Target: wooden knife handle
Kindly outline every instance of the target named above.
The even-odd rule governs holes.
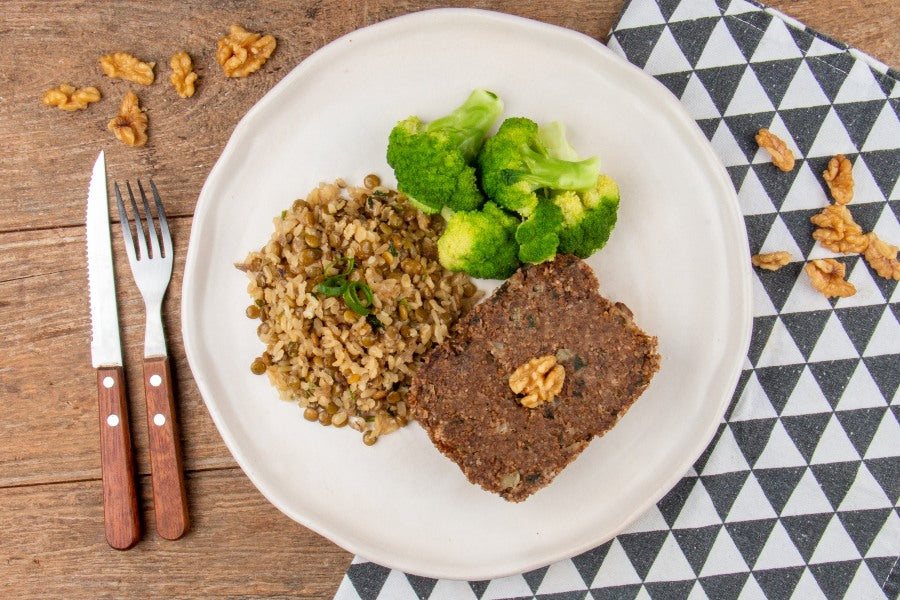
[[[161,537],[171,540],[179,539],[189,528],[189,520],[181,453],[169,361],[167,357],[144,358],[143,373],[149,432],[149,444],[152,474],[152,482],[157,531]]]
[[[105,531],[108,544],[115,549],[124,550],[134,546],[140,538],[140,525],[127,406],[125,398],[125,381],[122,367],[99,367],[97,373],[101,443],[101,464]]]

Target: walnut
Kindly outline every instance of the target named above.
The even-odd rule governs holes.
[[[828,186],[834,201],[839,204],[845,205],[852,200],[854,183],[852,173],[852,164],[844,155],[840,154],[831,159],[827,165],[827,169],[823,172],[823,176]]]
[[[767,129],[762,127],[755,137],[757,144],[768,151],[772,157],[772,163],[781,170],[787,172],[793,170],[795,163],[795,159],[793,153],[784,141]]]
[[[117,52],[100,57],[100,61],[101,67],[106,75],[112,78],[120,78],[144,85],[149,85],[153,83],[154,79],[154,75],[153,68],[156,64],[143,62],[131,55],[123,52]]]
[[[857,291],[854,285],[844,279],[846,268],[844,264],[833,259],[816,259],[806,264],[804,268],[810,279],[813,286],[827,297],[846,297],[854,295]]]
[[[810,221],[818,227],[812,234],[813,238],[820,242],[826,248],[834,252],[854,252],[861,253],[866,250],[869,240],[862,232],[861,228],[853,219],[852,215],[846,206],[839,204],[828,205],[821,213],[811,216]]]
[[[235,24],[230,27],[229,35],[218,40],[216,59],[228,77],[245,77],[261,68],[274,51],[276,47],[276,39],[270,35],[263,36],[248,31]]]
[[[95,87],[91,86],[77,89],[71,85],[64,83],[55,88],[46,91],[42,98],[42,102],[48,106],[56,106],[62,110],[69,111],[81,110],[86,108],[89,103],[100,101],[101,96],[99,90]]]
[[[869,243],[863,255],[866,260],[872,268],[879,276],[889,279],[900,280],[900,260],[897,259],[898,247],[888,243],[878,238],[874,232],[870,232],[867,236]]]
[[[130,146],[143,146],[147,141],[148,116],[140,107],[137,95],[129,91],[123,98],[120,108],[120,114],[109,122],[108,127],[116,136],[120,140]]]
[[[758,254],[751,257],[751,261],[753,265],[759,268],[774,271],[779,269],[791,261],[791,256],[789,252],[785,251],[777,251],[777,252],[762,254]]]
[[[565,370],[563,366],[558,364],[555,355],[548,355],[533,359],[517,368],[509,378],[509,385],[514,393],[523,395],[519,400],[522,405],[530,408],[534,408],[545,402],[550,401],[562,390],[565,376]]]
[[[170,65],[172,72],[170,76],[170,80],[180,97],[185,98],[191,97],[195,92],[195,88],[194,84],[198,78],[197,74],[193,71],[193,65],[190,57],[185,51],[180,51],[173,56],[170,61]]]

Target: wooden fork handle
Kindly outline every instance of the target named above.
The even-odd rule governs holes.
[[[127,406],[125,396],[125,381],[123,367],[100,367],[97,371],[101,450],[101,464],[105,533],[109,545],[115,549],[124,550],[134,546],[140,538],[140,527]]]
[[[152,475],[152,482],[157,531],[161,537],[171,540],[179,539],[188,530],[189,522],[185,483],[182,465],[182,456],[175,410],[170,367],[168,357],[144,358],[143,373],[149,432],[149,444]]]

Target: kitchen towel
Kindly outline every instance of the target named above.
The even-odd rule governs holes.
[[[680,99],[714,147],[735,185],[747,228],[750,253],[789,251],[793,260],[777,272],[753,270],[754,322],[749,353],[730,406],[713,442],[682,480],[653,508],[616,538],[579,556],[519,575],[488,581],[437,580],[404,574],[355,557],[337,593],[338,600],[444,600],[528,598],[566,600],[619,598],[804,599],[824,598],[893,599],[900,593],[900,516],[897,509],[900,490],[900,289],[898,282],[879,277],[859,255],[832,253],[813,240],[810,217],[832,202],[822,175],[830,158],[841,153],[851,160],[856,195],[848,206],[858,225],[892,244],[900,245],[900,84],[898,74],[878,62],[771,9],[742,0],[630,0],[613,29],[608,47],[655,77]],[[831,301],[811,287],[803,265],[815,258],[835,258],[846,265],[847,279],[857,287],[856,295]],[[788,142],[798,161],[788,174],[776,169],[753,137],[764,126]]]

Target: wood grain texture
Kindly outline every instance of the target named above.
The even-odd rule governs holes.
[[[185,534],[189,526],[188,510],[183,471],[181,445],[172,385],[170,365],[167,357],[144,358],[143,376],[148,426],[148,440],[151,464],[151,477],[156,517],[156,531],[162,537],[169,540],[176,540]]]
[[[130,429],[127,406],[124,372],[121,366],[111,367],[100,367],[97,371],[97,378],[101,463],[105,535],[110,547],[120,550],[129,549],[139,541],[141,531],[135,477]]]
[[[153,534],[154,515],[148,477],[140,480],[144,538],[126,553],[113,550],[104,541],[100,481],[77,482],[0,489],[0,587],[4,598],[30,599],[65,598],[142,598],[243,598],[254,597],[316,599],[332,598],[351,556],[293,521],[272,507],[237,468],[188,474],[187,483],[194,521],[190,533],[174,543]]]
[[[94,375],[90,358],[90,324],[83,226],[0,234],[0,357],[0,392],[3,398],[4,418],[0,420],[0,439],[16,443],[0,443],[0,486],[100,478]],[[175,249],[173,276],[163,307],[164,323],[172,364],[177,416],[180,427],[187,470],[236,466],[217,432],[190,375],[180,335],[180,289],[190,225],[190,218],[176,218],[169,221]],[[118,224],[111,227],[122,343],[137,472],[150,473],[142,375],[144,324],[144,303],[132,279]]]
[[[439,1],[315,0],[108,2],[7,0],[3,5],[0,38],[11,51],[0,54],[0,189],[0,387],[4,409],[0,425],[0,576],[5,596],[87,598],[116,597],[332,597],[351,555],[281,515],[256,492],[223,445],[190,375],[180,336],[181,277],[195,202],[205,178],[242,115],[293,67],[330,41],[357,28],[410,12],[449,5]],[[164,196],[175,245],[175,266],[163,312],[171,361],[193,528],[175,543],[157,536],[149,474],[148,424],[142,398],[143,302],[132,280],[117,225],[112,230],[134,455],[142,496],[144,539],[126,553],[112,551],[104,539],[95,379],[89,353],[90,331],[84,260],[84,207],[90,168],[99,148],[105,148],[110,179],[122,181],[152,175]],[[839,5],[823,0],[775,0],[770,5],[895,67],[900,66],[900,4],[894,0],[857,0]],[[527,0],[467,1],[453,5],[498,10],[564,26],[604,41],[625,0],[542,1]],[[233,23],[276,36],[279,48],[261,71],[241,80],[227,80],[214,60],[215,41]],[[150,118],[150,142],[142,149],[127,148],[105,129],[127,90],[136,91]],[[119,49],[156,63],[156,84],[142,86],[102,76],[98,56]],[[104,98],[84,111],[67,114],[40,104],[41,93],[62,82],[99,86]],[[190,52],[200,78],[194,98],[179,99],[168,82],[168,59],[179,50]]]

